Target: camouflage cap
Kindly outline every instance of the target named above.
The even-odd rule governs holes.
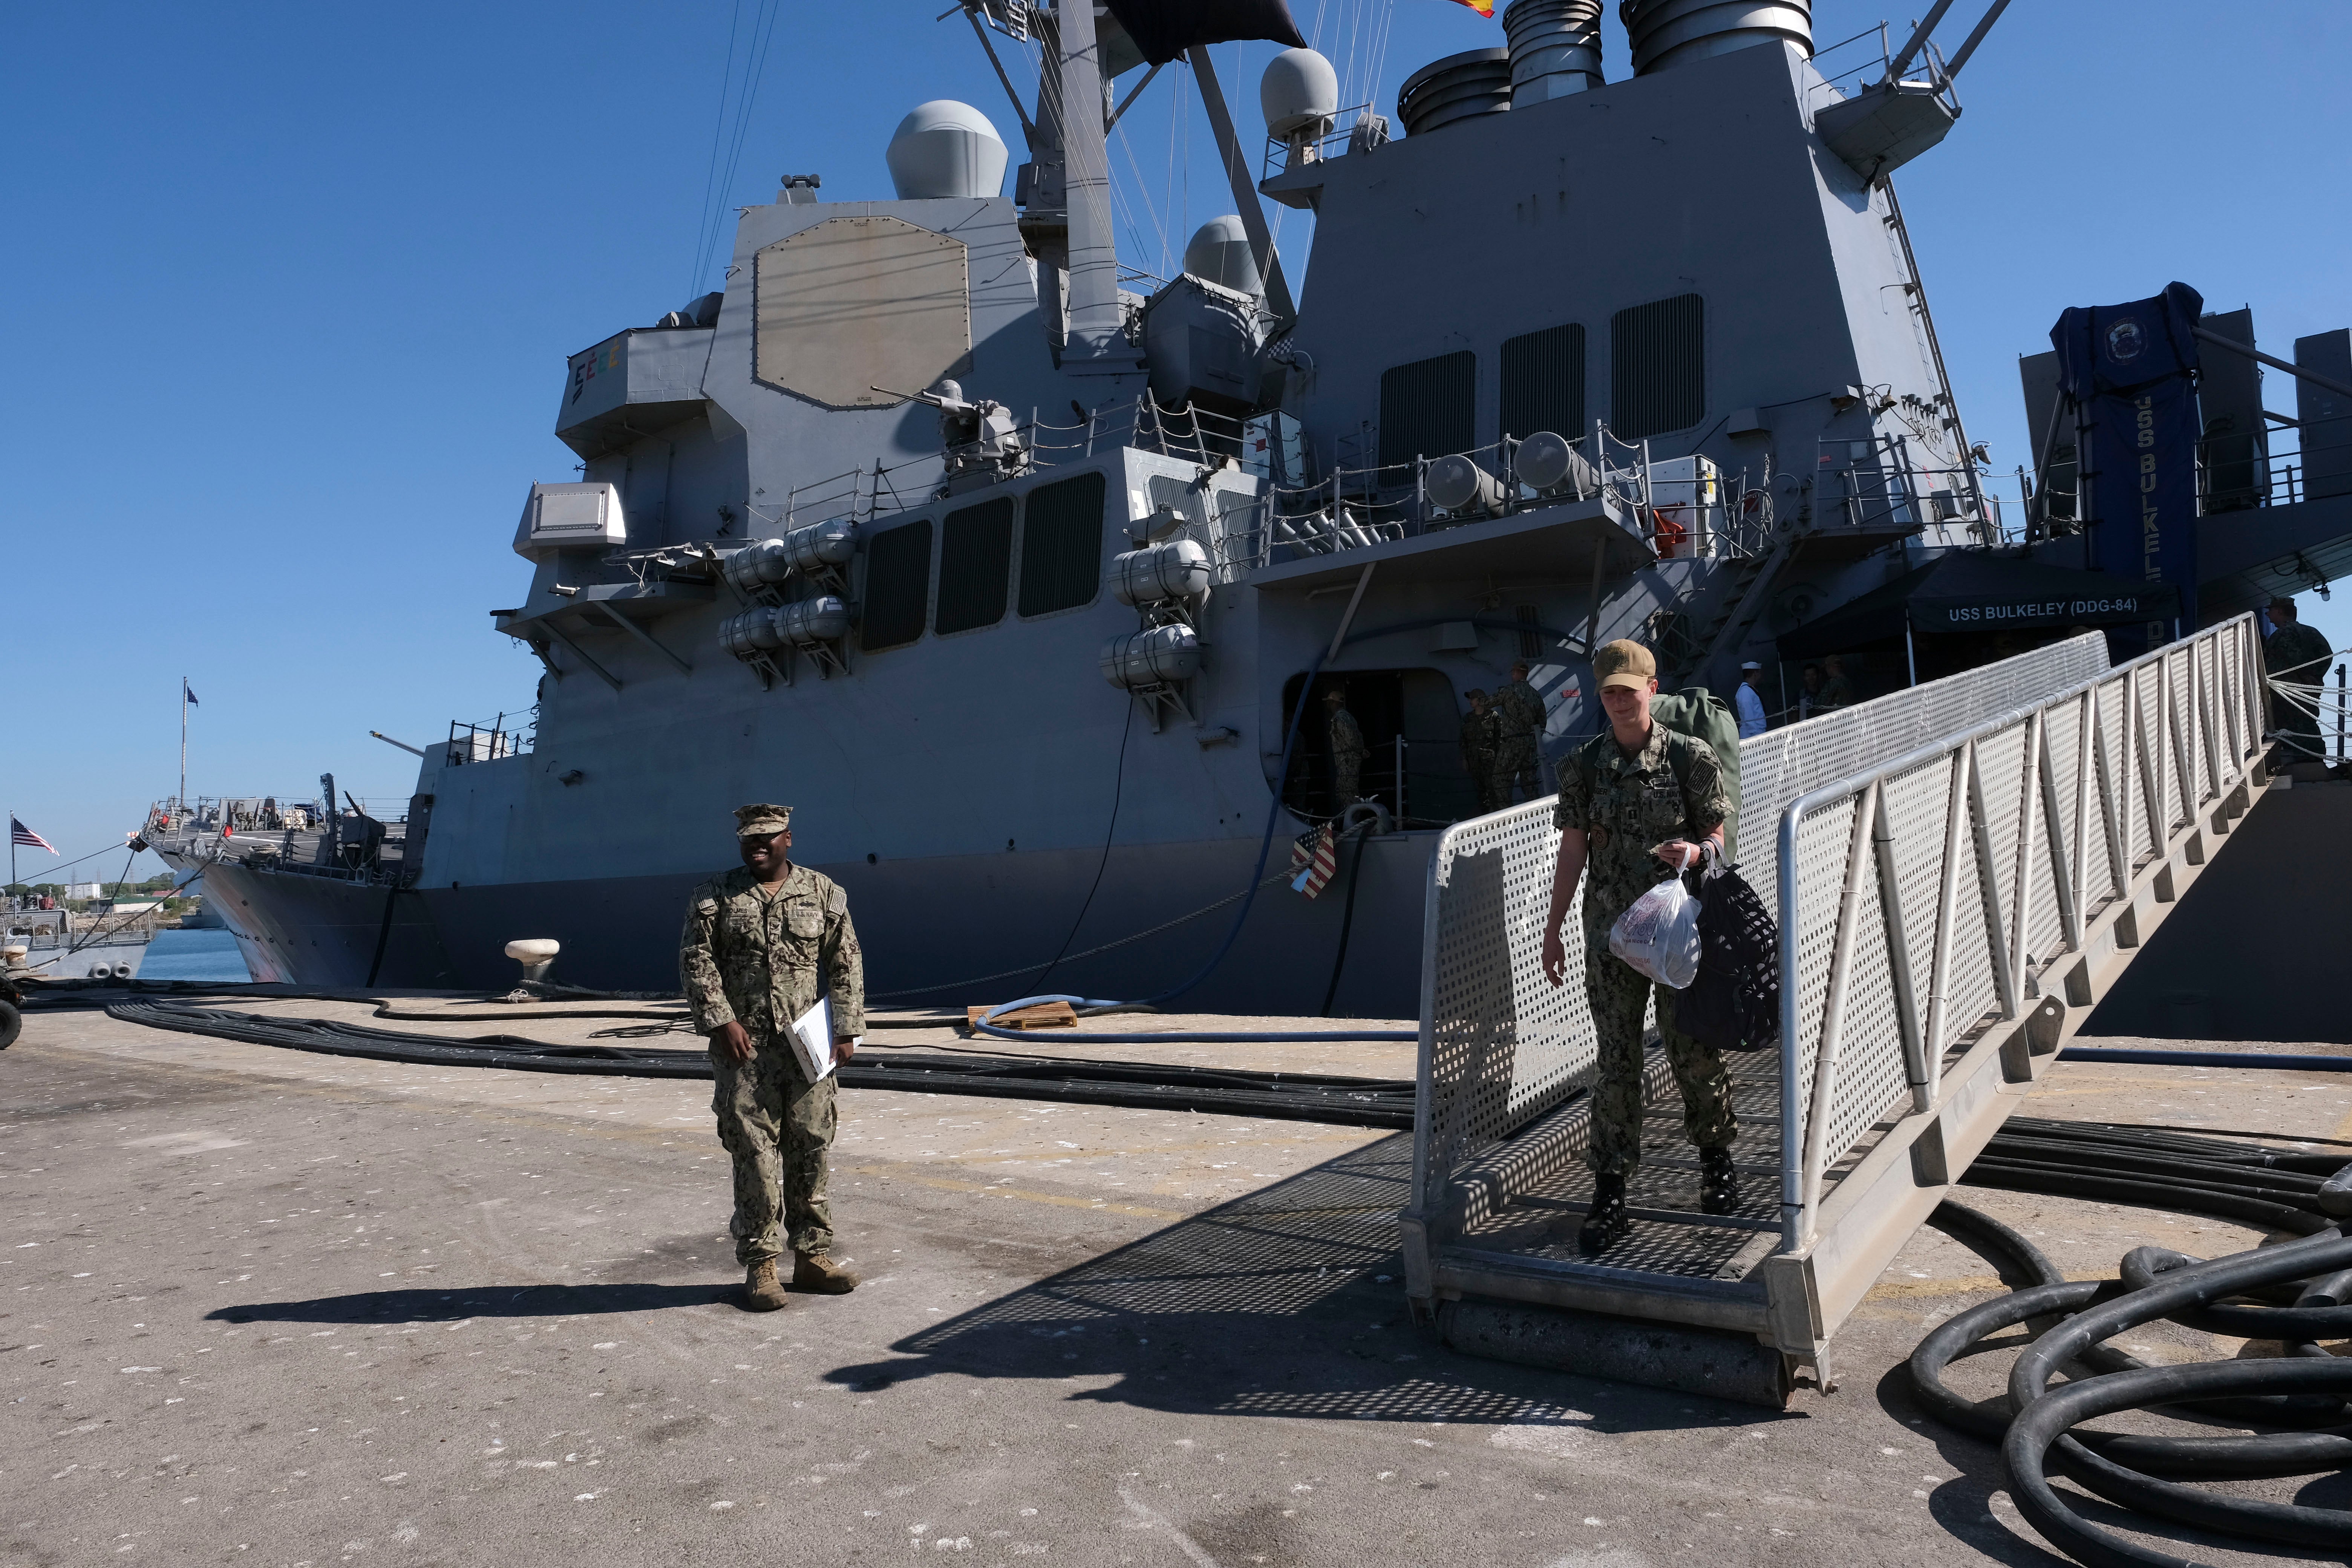
[[[792,808],[787,805],[766,804],[743,805],[734,810],[738,824],[737,833],[739,837],[765,837],[787,830],[789,826]]]
[[[1593,655],[1594,670],[1601,690],[1619,686],[1642,690],[1656,678],[1656,664],[1651,650],[1636,642],[1625,638],[1603,644]]]

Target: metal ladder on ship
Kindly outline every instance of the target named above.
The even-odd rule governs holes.
[[[1549,986],[1537,964],[1557,838],[1546,800],[1457,825],[1440,838],[1429,872],[1412,1200],[1402,1216],[1407,1292],[1417,1317],[1462,1349],[1780,1406],[1801,1381],[1834,1387],[1830,1344],[1876,1278],[2032,1087],[2263,790],[2262,649],[2252,616],[2241,616],[2114,668],[2096,633],[1743,742],[1742,871],[1775,908],[1782,936],[1782,1036],[1778,1052],[1731,1058],[1748,1203],[1734,1215],[1699,1213],[1695,1158],[1648,1157],[1629,1193],[1635,1233],[1598,1259],[1580,1257],[1574,1240],[1591,1188],[1582,1163],[1595,1052],[1581,985]],[[1671,1079],[1653,1035],[1643,1086],[1654,1121],[1679,1120]]]

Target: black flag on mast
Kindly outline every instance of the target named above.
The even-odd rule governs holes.
[[[1284,0],[1107,0],[1111,14],[1132,38],[1147,62],[1156,66],[1173,60],[1193,47],[1241,40],[1267,40],[1293,47],[1307,47]]]

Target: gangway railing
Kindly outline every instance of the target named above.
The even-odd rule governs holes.
[[[1596,1258],[1579,1256],[1573,1239],[1591,1188],[1582,1166],[1597,1048],[1580,976],[1554,989],[1539,973],[1541,929],[1559,840],[1548,799],[1454,826],[1436,846],[1425,912],[1423,1002],[1412,1202],[1402,1215],[1407,1290],[1418,1315],[1462,1342],[1496,1342],[1491,1311],[1475,1334],[1452,1332],[1461,1303],[1506,1303],[1729,1331],[1770,1359],[1784,1394],[1802,1367],[1825,1387],[1824,1349],[1888,1262],[2011,1112],[2205,865],[2260,787],[2264,703],[2259,636],[2244,616],[2113,669],[2096,633],[1743,742],[1738,852],[1744,875],[1778,907],[1783,969],[1780,1051],[1729,1056],[1748,1199],[1734,1215],[1699,1212],[1696,1152],[1682,1145],[1671,1078],[1653,1033],[1643,1084],[1659,1135],[1628,1194],[1634,1233]]]

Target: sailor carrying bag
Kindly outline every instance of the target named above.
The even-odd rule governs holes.
[[[1705,688],[1690,688],[1653,698],[1651,718],[1669,730],[1705,741],[1716,756],[1731,808],[1722,852],[1707,845],[1698,896],[1697,931],[1700,950],[1696,972],[1674,1002],[1675,1023],[1679,1031],[1718,1050],[1750,1051],[1777,1047],[1780,1036],[1779,932],[1771,914],[1733,862],[1740,797],[1738,738],[1736,720],[1723,703]],[[1589,770],[1591,759],[1579,755]],[[1677,765],[1676,784],[1685,783]]]
[[[1675,1001],[1674,1022],[1681,1032],[1720,1051],[1755,1051],[1777,1047],[1780,1034],[1780,976],[1777,924],[1757,893],[1731,864],[1721,860],[1710,843],[1702,880],[1697,920],[1701,952],[1696,975]]]

